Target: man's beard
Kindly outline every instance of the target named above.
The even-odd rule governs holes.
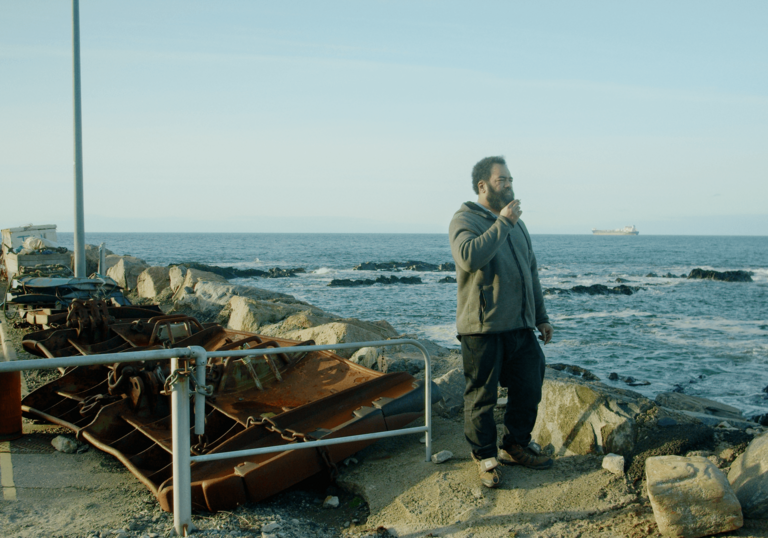
[[[512,187],[508,190],[496,190],[489,186],[486,196],[486,200],[488,203],[490,208],[498,212],[499,212],[507,205],[515,199]]]

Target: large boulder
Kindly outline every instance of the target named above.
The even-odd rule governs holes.
[[[646,462],[646,473],[648,493],[658,527],[662,534],[687,538],[696,538],[734,530],[743,526],[743,518],[740,504],[725,475],[710,461],[703,457],[659,456],[650,458]]]
[[[532,434],[538,443],[560,456],[613,453],[626,456],[632,452],[637,438],[639,417],[655,407],[654,403],[634,391],[610,387],[600,383],[587,381],[547,368],[537,420]]]
[[[728,480],[733,488],[741,504],[744,514],[747,518],[760,519],[768,519],[768,432],[752,441],[744,453],[739,456],[732,464],[728,476]]]
[[[150,298],[156,298],[162,291],[170,286],[169,267],[152,266],[140,273],[137,279],[137,292],[139,297]]]
[[[215,280],[211,281],[202,279],[200,273],[199,271],[194,277],[198,281],[192,286],[180,286],[172,298],[174,304],[169,313],[183,313],[197,317],[202,320],[214,320],[225,325],[227,324],[231,313],[229,304],[233,297],[248,297],[255,300],[274,301],[290,304],[306,304],[289,295],[247,286],[232,284]],[[217,275],[209,278],[222,278]]]
[[[386,325],[363,321],[353,318],[338,318],[326,313],[308,311],[304,311],[293,315],[274,325],[264,327],[260,332],[266,335],[302,341],[313,339],[318,345],[357,342],[376,341],[385,340],[397,336],[396,331],[387,324]],[[335,350],[338,355],[346,358],[351,357],[356,350],[352,349]]]
[[[371,347],[364,347],[354,353],[349,360],[354,363],[359,364],[367,368],[374,369],[378,369],[378,361],[380,354],[379,348]]]
[[[132,256],[120,256],[116,263],[107,270],[107,276],[113,279],[121,287],[128,290],[136,289],[138,277],[149,265],[143,260]],[[110,257],[110,261],[116,258]]]
[[[99,246],[90,244],[85,244],[84,250],[86,261],[86,275],[90,275],[95,273],[98,271],[99,255]],[[114,255],[114,253],[110,250],[105,248],[105,256]],[[74,253],[72,253],[72,266],[74,269]],[[107,265],[104,269],[106,271],[111,265]],[[117,259],[112,264],[117,263]]]
[[[228,328],[250,332],[258,332],[261,327],[277,323],[292,315],[300,312],[311,311],[321,313],[322,311],[308,305],[284,303],[272,300],[258,300],[250,297],[233,296],[228,304],[230,313],[229,317]]]
[[[184,282],[185,277],[187,272],[187,267],[180,265],[170,267],[169,271],[170,287],[173,292],[176,292],[181,286]]]

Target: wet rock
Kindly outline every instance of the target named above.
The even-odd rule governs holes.
[[[607,470],[612,473],[618,475],[624,475],[624,470],[625,460],[623,456],[615,454],[608,454],[603,458],[602,463],[602,468]]]
[[[223,267],[204,264],[196,262],[183,262],[177,266],[216,274],[226,279],[255,277],[278,278],[295,276],[297,274],[306,272],[305,268],[298,268],[282,269],[277,267],[266,270],[252,268],[242,269],[231,267]]]
[[[437,265],[426,262],[412,260],[401,262],[396,261],[382,262],[364,262],[354,267],[353,270],[384,271],[391,271],[406,270],[426,272],[439,271],[455,271],[455,264],[449,262]]]
[[[541,445],[551,445],[550,449],[558,456],[603,453],[628,454],[634,449],[638,428],[637,417],[655,406],[653,402],[634,392],[584,380],[547,368],[543,389],[543,396],[533,434]]]
[[[449,276],[442,279],[438,280],[438,283],[455,283],[457,282],[455,278]]]
[[[434,407],[435,412],[444,417],[448,418],[456,416],[463,411],[464,403],[463,397],[465,388],[465,380],[462,368],[454,368],[442,376],[435,379],[434,382],[440,389],[443,399],[437,403]]]
[[[153,266],[146,269],[140,273],[137,279],[137,292],[140,297],[149,298],[153,298],[159,295],[162,291],[170,286],[170,279],[169,275],[170,269],[166,267]]]
[[[615,281],[617,283],[625,283],[630,282],[629,280],[619,277],[620,278],[616,278]]]
[[[677,410],[687,411],[709,415],[717,417],[728,418],[743,420],[742,412],[736,408],[710,399],[688,395],[676,392],[664,392],[658,394],[655,398],[656,403],[662,406]]]
[[[676,420],[670,417],[662,417],[657,421],[657,425],[661,427],[669,427],[677,425],[678,423]]]
[[[51,442],[52,445],[57,451],[65,453],[70,454],[76,453],[78,448],[78,443],[74,440],[66,436],[61,435],[54,438]]]
[[[138,276],[149,266],[144,260],[130,256],[121,256],[119,260],[111,267],[107,271],[107,276],[113,279],[121,287],[128,290],[136,289]]]
[[[611,288],[601,284],[593,284],[595,285],[587,286],[578,285],[569,289],[553,288],[548,288],[544,290],[544,295],[554,295],[569,294],[573,293],[577,294],[598,295],[631,295],[635,292],[644,289],[641,287],[632,287],[624,285],[621,285]]]
[[[700,268],[696,268],[691,271],[687,277],[689,279],[703,279],[730,282],[752,282],[751,272],[741,270],[720,272],[712,270],[705,270]]]
[[[599,381],[600,378],[587,369],[580,367],[576,365],[572,365],[560,363],[556,363],[548,365],[548,367],[556,370],[565,372],[574,376],[581,377],[586,380],[591,381]]]
[[[444,450],[432,455],[431,458],[432,462],[436,464],[444,463],[444,462],[449,460],[453,457],[453,453],[448,450]]]
[[[380,356],[380,352],[378,348],[370,347],[364,347],[355,352],[350,358],[349,360],[354,363],[359,364],[367,368],[376,369],[378,368],[378,361]]]
[[[652,272],[651,272],[644,276],[646,276],[646,278],[658,278],[658,275],[656,273]]]
[[[348,279],[334,279],[327,285],[331,287],[351,287],[370,286],[376,284],[382,284],[386,285],[393,284],[419,284],[423,283],[420,277],[407,277],[385,276],[380,276],[375,279],[364,279],[360,280]]]
[[[738,529],[744,524],[740,504],[724,474],[706,458],[700,457],[661,456],[650,458],[646,461],[646,473],[648,494],[659,529],[664,534],[689,538],[697,538]]]
[[[745,518],[768,519],[768,434],[764,434],[751,442],[743,454],[737,457],[731,466],[728,475],[728,480],[733,488],[741,504]]]

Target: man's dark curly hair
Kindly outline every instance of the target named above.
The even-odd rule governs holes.
[[[479,189],[478,185],[479,181],[488,181],[491,176],[491,170],[494,164],[506,165],[506,162],[503,156],[491,156],[483,159],[476,163],[472,171],[472,186],[475,193],[479,195]]]

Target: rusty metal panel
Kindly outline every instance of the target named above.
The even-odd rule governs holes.
[[[206,368],[206,386],[214,393],[205,399],[206,436],[197,437],[190,429],[191,452],[198,455],[302,442],[402,428],[422,415],[424,400],[423,385],[407,373],[383,374],[353,363],[327,351],[240,358],[209,358]],[[22,402],[25,415],[45,419],[72,429],[79,438],[117,458],[152,491],[165,511],[172,509],[171,438],[170,404],[166,386],[170,365],[158,360],[101,366],[77,367],[28,395]],[[201,346],[209,351],[314,345],[227,329],[217,324],[202,324],[192,317],[141,312],[120,306],[125,316],[115,316],[112,308],[100,303],[72,303],[64,327],[31,333],[23,342],[24,348],[45,358],[172,347]],[[369,441],[191,464],[193,505],[208,510],[229,510],[247,501],[255,502],[266,498],[318,472],[335,473],[335,464],[374,441]]]

